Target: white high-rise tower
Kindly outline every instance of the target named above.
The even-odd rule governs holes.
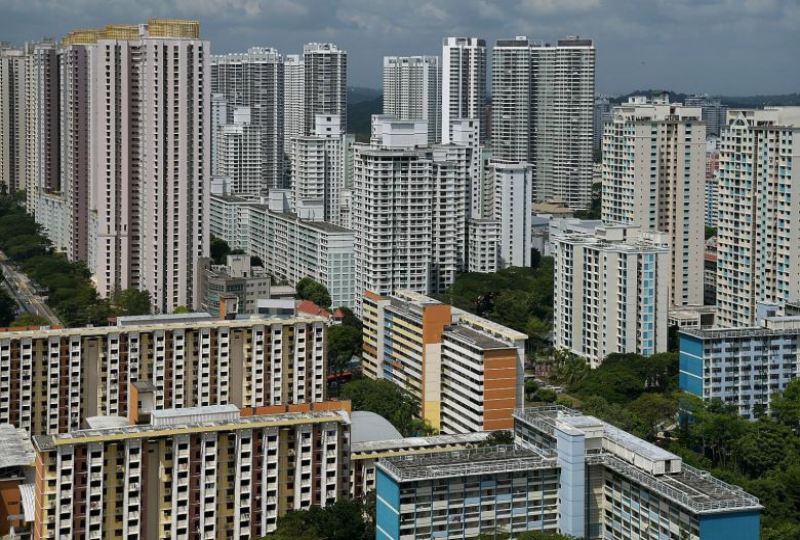
[[[414,56],[408,57],[388,56],[383,59],[383,113],[404,120],[424,120],[428,122],[429,144],[434,144],[441,140],[441,67],[438,56]]]
[[[442,67],[442,144],[450,143],[451,124],[453,120],[468,118],[477,119],[480,123],[480,142],[486,141],[486,45],[484,39],[465,37],[448,37],[443,40]]]

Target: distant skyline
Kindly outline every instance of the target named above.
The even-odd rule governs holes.
[[[201,37],[210,40],[214,54],[242,51],[252,46],[271,46],[285,54],[300,53],[305,42],[333,42],[348,51],[348,85],[380,89],[383,55],[441,54],[441,38],[452,35],[485,37],[490,48],[497,39],[525,35],[531,39],[552,42],[568,34],[594,39],[597,50],[597,92],[619,94],[645,88],[667,88],[682,92],[739,95],[791,93],[800,91],[800,30],[800,3],[796,0],[443,0],[143,0],[0,0],[0,40],[16,45],[43,37],[61,38],[68,30],[103,26],[108,23],[138,23],[152,17],[195,19],[201,21]]]

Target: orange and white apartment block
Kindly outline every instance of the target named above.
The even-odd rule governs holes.
[[[420,415],[443,434],[453,434],[513,428],[513,410],[523,405],[524,354],[526,335],[420,294],[408,291],[397,291],[393,296],[380,296],[367,291],[363,300],[362,316],[364,327],[362,362],[364,374],[371,378],[391,381],[410,393],[420,403]]]

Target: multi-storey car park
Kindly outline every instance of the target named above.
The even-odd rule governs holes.
[[[760,504],[756,498],[682,462],[681,458],[595,418],[564,407],[552,406],[514,411],[515,446],[475,449],[424,455],[413,455],[386,459],[377,464],[377,539],[403,540],[427,538],[476,538],[482,533],[502,530],[513,534],[531,530],[572,535],[580,538],[599,539],[683,540],[758,539]]]

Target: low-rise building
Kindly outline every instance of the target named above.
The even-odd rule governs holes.
[[[797,350],[800,345],[800,313],[795,313],[790,306],[783,310],[767,304],[759,304],[757,326],[733,328],[683,328],[680,337],[680,369],[679,382],[681,390],[706,400],[717,399],[737,407],[741,415],[752,419],[767,413],[774,396],[784,391],[787,385],[798,376],[800,369]]]
[[[290,211],[289,192],[285,190],[272,190],[269,198],[247,201],[223,195],[211,195],[211,233],[227,241],[238,243],[247,254],[259,257],[263,262],[265,271],[278,280],[295,284],[306,276],[323,285],[330,291],[333,306],[355,308],[354,232],[323,221],[307,220]]]
[[[251,256],[245,254],[227,255],[227,265],[212,265],[211,260],[207,258],[201,259],[198,263],[198,267],[201,274],[198,283],[201,290],[201,309],[216,317],[220,314],[220,299],[232,294],[237,297],[238,314],[257,314],[258,299],[270,299],[271,277],[262,267],[252,267],[251,262]]]
[[[395,295],[383,297],[367,291],[362,303],[364,334],[362,357],[363,374],[371,378],[388,380],[406,390],[419,404],[421,417],[444,434],[466,433],[510,428],[512,410],[522,404],[523,365],[526,335],[422,295],[408,291],[398,291]]]
[[[566,534],[581,538],[625,539],[629,538],[711,540],[722,538],[758,540],[760,505],[758,499],[682,462],[680,457],[594,418],[560,406],[516,410],[514,414],[515,445],[386,458],[377,463],[377,539],[386,540],[437,538],[474,538],[500,530],[515,535],[525,531]]]

